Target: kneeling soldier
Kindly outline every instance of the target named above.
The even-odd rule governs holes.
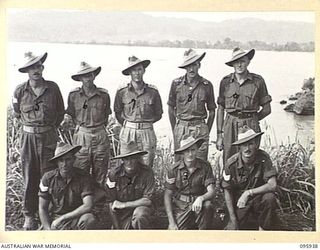
[[[225,229],[229,230],[248,229],[248,219],[254,215],[258,215],[259,230],[266,230],[271,229],[273,219],[275,215],[276,201],[274,193],[277,185],[276,178],[276,170],[272,165],[269,155],[264,151],[259,149],[259,140],[263,132],[256,133],[246,125],[239,129],[238,140],[232,144],[240,147],[240,151],[228,159],[223,174],[222,186],[225,192],[225,199],[229,214],[229,222]]]
[[[151,168],[141,163],[141,156],[147,154],[147,152],[138,150],[129,144],[130,150],[112,159],[122,159],[123,163],[114,171],[111,170],[108,176],[106,189],[107,193],[107,198],[109,201],[109,211],[111,216],[114,229],[146,229],[150,228],[150,218],[153,210],[152,207],[152,196],[154,192],[155,182],[153,172]]]
[[[213,209],[210,199],[213,198],[214,192],[213,184],[214,182],[212,169],[209,163],[196,157],[199,148],[206,139],[200,138],[196,139],[191,136],[185,135],[181,141],[181,147],[174,152],[182,154],[182,159],[173,165],[168,171],[165,185],[166,187],[164,198],[165,208],[168,216],[169,224],[169,229],[192,229],[195,225],[199,229],[208,229],[210,226],[212,221]]]
[[[77,168],[72,167],[75,160],[74,154],[80,150],[81,146],[72,146],[61,142],[57,147],[54,157],[50,159],[51,162],[57,164],[58,168],[54,170],[47,172],[43,177],[40,184],[39,199],[39,216],[44,230],[81,230],[92,229],[95,222],[95,218],[90,212],[93,205],[93,200],[92,179],[88,174]],[[52,217],[49,213],[49,203],[52,202]]]

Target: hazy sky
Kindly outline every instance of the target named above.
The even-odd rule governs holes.
[[[312,23],[315,21],[315,17],[314,12],[296,12],[288,11],[286,12],[145,12],[143,13],[158,17],[160,16],[180,18],[189,18],[204,21],[220,22],[229,19],[235,19],[249,17],[262,19],[266,20],[295,21],[299,21]]]

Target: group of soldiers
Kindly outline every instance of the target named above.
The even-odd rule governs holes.
[[[130,82],[117,90],[114,102],[114,113],[117,120],[122,126],[119,137],[120,145],[120,154],[112,158],[117,162],[116,167],[110,167],[110,144],[106,127],[111,110],[110,97],[106,89],[98,87],[93,83],[102,67],[93,67],[85,62],[81,62],[79,71],[71,76],[73,80],[81,82],[82,86],[73,90],[69,93],[66,110],[58,85],[43,78],[44,63],[47,57],[47,53],[37,56],[28,51],[25,65],[18,70],[28,74],[28,80],[14,89],[13,104],[15,116],[22,125],[20,143],[23,177],[25,185],[23,202],[24,230],[35,230],[38,226],[35,219],[38,212],[43,230],[61,230],[94,229],[97,223],[92,211],[94,204],[102,200],[108,204],[108,212],[114,229],[151,229],[155,186],[153,167],[157,140],[153,124],[161,119],[163,111],[161,97],[156,87],[143,81],[143,77],[151,60],[141,60],[134,56],[129,57],[128,65],[121,73],[131,78]],[[221,185],[224,191],[229,220],[226,229],[232,230],[245,229],[249,218],[256,215],[260,231],[272,229],[276,206],[274,191],[276,187],[276,172],[267,153],[259,148],[261,136],[259,121],[271,113],[270,103],[271,99],[263,78],[248,71],[247,67],[254,56],[255,50],[246,51],[236,47],[232,52],[232,58],[225,64],[234,68],[234,72],[221,79],[218,99],[216,148],[223,151],[223,178]],[[164,201],[170,229],[210,229],[213,215],[214,179],[211,166],[208,160],[209,135],[214,121],[216,106],[212,82],[199,75],[200,64],[206,53],[198,54],[193,48],[184,52],[183,63],[178,67],[186,70],[186,74],[172,81],[168,102],[169,117],[174,139],[175,162],[166,171]],[[71,121],[75,127],[72,145],[59,141],[57,127]]]

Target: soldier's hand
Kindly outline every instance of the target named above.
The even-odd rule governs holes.
[[[250,196],[248,191],[244,191],[246,192],[243,192],[239,199],[237,203],[237,207],[240,208],[244,208],[246,205],[249,198],[249,196]]]
[[[63,216],[62,216],[58,218],[53,221],[51,225],[51,229],[54,230],[58,230],[60,229],[60,225],[63,221],[64,220]]]
[[[125,203],[117,200],[115,200],[112,205],[112,211],[115,211],[117,209],[124,209],[125,207]]]
[[[216,145],[217,150],[222,151],[224,146],[223,143],[223,138],[221,134],[218,134],[217,138]]]
[[[169,223],[168,229],[171,230],[178,230],[178,227],[176,223]]]
[[[200,195],[199,198],[198,196],[192,205],[191,210],[197,213],[199,213],[201,211],[203,203],[203,199]]]
[[[237,221],[233,221],[229,220],[229,221],[225,228],[223,229],[226,230],[238,230],[238,225]]]

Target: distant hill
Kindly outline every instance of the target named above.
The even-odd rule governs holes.
[[[287,42],[295,42],[300,43],[309,42],[314,40],[314,24],[301,22],[271,21],[267,21],[253,18],[233,19],[221,22],[208,22],[196,21],[192,19],[186,19],[163,17],[155,17],[145,14],[137,12],[109,12],[87,11],[28,10],[14,10],[7,11],[8,35],[9,41],[20,41],[61,42],[82,42],[86,43],[90,42],[103,43],[107,42],[120,43],[131,41],[144,41],[156,42],[162,40],[168,40],[172,41],[189,39],[215,42],[219,40],[222,41],[227,37],[237,41],[244,42],[257,40],[269,43],[276,43],[283,44]]]

